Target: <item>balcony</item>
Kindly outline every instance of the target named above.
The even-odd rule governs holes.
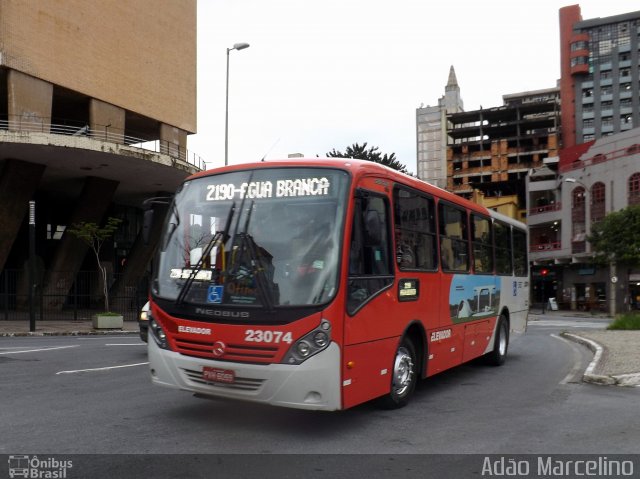
[[[557,242],[542,243],[530,245],[530,252],[533,253],[538,252],[549,251],[560,250],[562,247],[561,242],[557,241]]]
[[[206,164],[202,158],[172,142],[159,140],[148,140],[132,136],[124,135],[122,131],[107,126],[103,126],[95,129],[90,129],[88,125],[75,125],[51,123],[49,118],[38,121],[30,121],[20,118],[10,120],[0,119],[0,131],[23,133],[41,133],[49,135],[56,135],[69,137],[84,138],[125,146],[143,152],[151,152],[170,156],[174,162],[179,161],[184,162],[198,170],[206,170]]]
[[[562,207],[560,202],[557,203],[554,203],[543,206],[537,206],[529,209],[528,214],[529,217],[534,215],[557,211],[561,210]]]

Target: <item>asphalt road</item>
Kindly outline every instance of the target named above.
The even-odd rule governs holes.
[[[557,336],[563,330],[603,328],[606,321],[547,318],[538,315],[524,335],[512,336],[507,364],[495,369],[475,361],[421,382],[409,407],[387,412],[370,403],[338,413],[322,413],[277,408],[255,404],[193,398],[189,393],[159,388],[149,383],[145,345],[135,336],[0,338],[0,361],[2,405],[0,409],[0,454],[78,455],[88,454],[305,454],[307,459],[327,454],[371,454],[380,461],[401,454],[608,454],[640,453],[640,431],[638,416],[640,389],[584,384],[579,379],[593,355],[585,348]],[[253,461],[263,461],[264,456],[249,456],[239,464],[245,467]],[[151,466],[132,465],[129,471]],[[324,465],[334,460],[325,456]],[[118,456],[124,462],[132,460],[124,456]]]

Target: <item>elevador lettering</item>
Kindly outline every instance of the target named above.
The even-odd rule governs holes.
[[[599,477],[606,478],[629,477],[634,476],[635,465],[633,460],[627,460],[611,459],[606,456],[598,456],[581,459],[544,456],[523,459],[520,455],[518,458],[506,457],[484,457],[481,475],[491,477],[515,477],[519,478],[530,477],[540,478],[561,477]]]

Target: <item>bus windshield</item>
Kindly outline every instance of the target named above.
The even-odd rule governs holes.
[[[326,303],[335,296],[338,279],[341,237],[343,228],[349,176],[345,171],[323,168],[281,168],[247,170],[202,177],[185,182],[176,195],[167,217],[165,228],[158,250],[153,291],[158,297],[180,303],[215,306],[253,306],[271,309],[282,306],[305,306]]]

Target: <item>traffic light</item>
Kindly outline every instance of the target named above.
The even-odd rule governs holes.
[[[540,271],[541,276],[543,276],[543,277],[548,275],[549,271],[548,269],[544,268]]]

